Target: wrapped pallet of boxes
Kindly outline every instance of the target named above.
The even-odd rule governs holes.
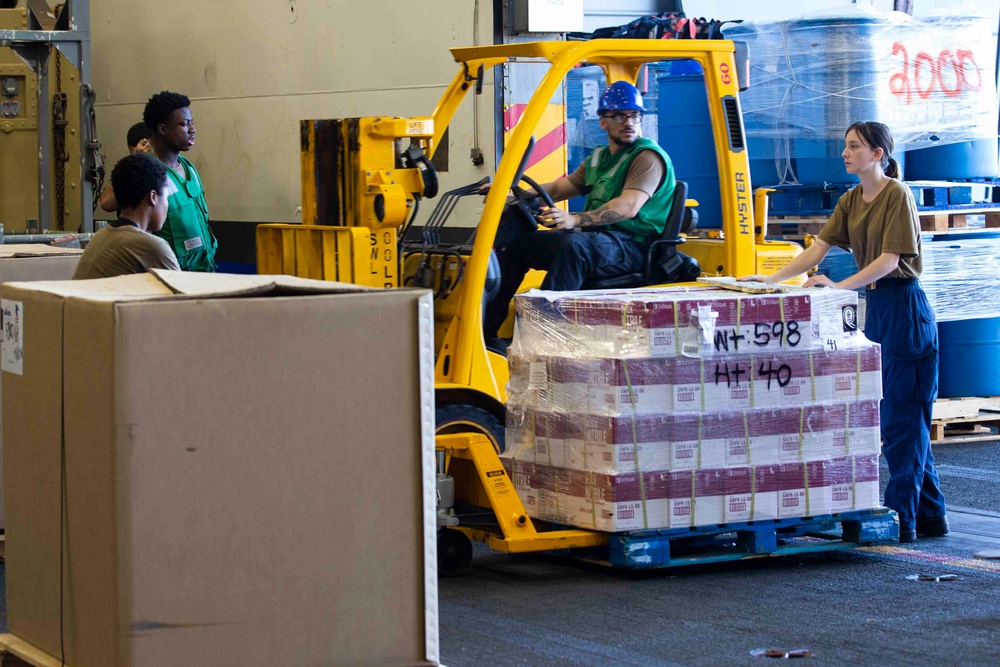
[[[16,281],[69,280],[72,276],[83,250],[67,249],[38,244],[17,244],[15,245],[0,245],[0,283]],[[2,481],[0,481],[0,530],[4,529],[4,516],[2,494]],[[0,439],[0,460],[2,460],[2,439]]]
[[[778,294],[753,295],[713,288],[676,286],[663,289],[568,293],[534,291],[516,297],[517,323],[510,361],[505,462],[530,514],[536,518],[609,532],[682,527],[823,515],[878,506],[879,402],[881,395],[880,350],[856,328],[857,294],[851,291],[790,289]]]
[[[159,272],[90,281],[4,284],[1,297],[18,314],[3,337],[4,472],[7,507],[7,622],[11,635],[75,667],[149,667],[167,665],[437,665],[436,528],[435,524],[432,300],[425,290],[374,290],[281,276],[232,276]],[[69,335],[87,340],[86,350],[70,343]]]

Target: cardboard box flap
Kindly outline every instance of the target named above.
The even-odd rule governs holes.
[[[42,244],[18,244],[6,245],[0,244],[0,259],[15,258],[27,258],[45,256],[64,256],[79,255],[83,253],[83,249],[65,248],[55,247]]]
[[[210,274],[154,269],[150,271],[166,286],[175,293],[181,295],[202,297],[225,296],[257,296],[269,294],[278,295],[351,293],[374,290],[366,287],[345,283],[301,278],[287,275]]]
[[[88,280],[13,282],[4,283],[4,287],[15,287],[46,292],[65,297],[79,297],[99,301],[114,301],[173,297],[175,293],[154,276],[147,273]]]

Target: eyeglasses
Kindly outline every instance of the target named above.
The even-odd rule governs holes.
[[[641,123],[642,117],[642,113],[633,113],[629,114],[617,113],[616,114],[604,115],[603,118],[613,120],[614,123],[621,125],[625,123],[626,119],[630,121],[633,124],[637,124]]]

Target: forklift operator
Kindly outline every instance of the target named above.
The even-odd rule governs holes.
[[[596,148],[573,173],[542,186],[555,202],[587,194],[583,213],[573,214],[556,207],[543,207],[537,218],[547,229],[522,234],[498,251],[500,285],[497,296],[487,305],[483,330],[487,340],[495,338],[509,311],[509,304],[529,269],[547,270],[542,289],[560,291],[580,289],[588,278],[604,278],[644,270],[647,245],[663,233],[675,188],[675,178],[670,158],[656,142],[641,136],[641,121],[644,108],[640,92],[630,82],[618,81],[604,89],[599,101],[600,127],[607,132],[608,145]]]

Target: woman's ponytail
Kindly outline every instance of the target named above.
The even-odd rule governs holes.
[[[888,163],[884,171],[885,175],[891,178],[900,179],[901,177],[899,166],[898,162],[893,157],[889,156],[888,159]]]

